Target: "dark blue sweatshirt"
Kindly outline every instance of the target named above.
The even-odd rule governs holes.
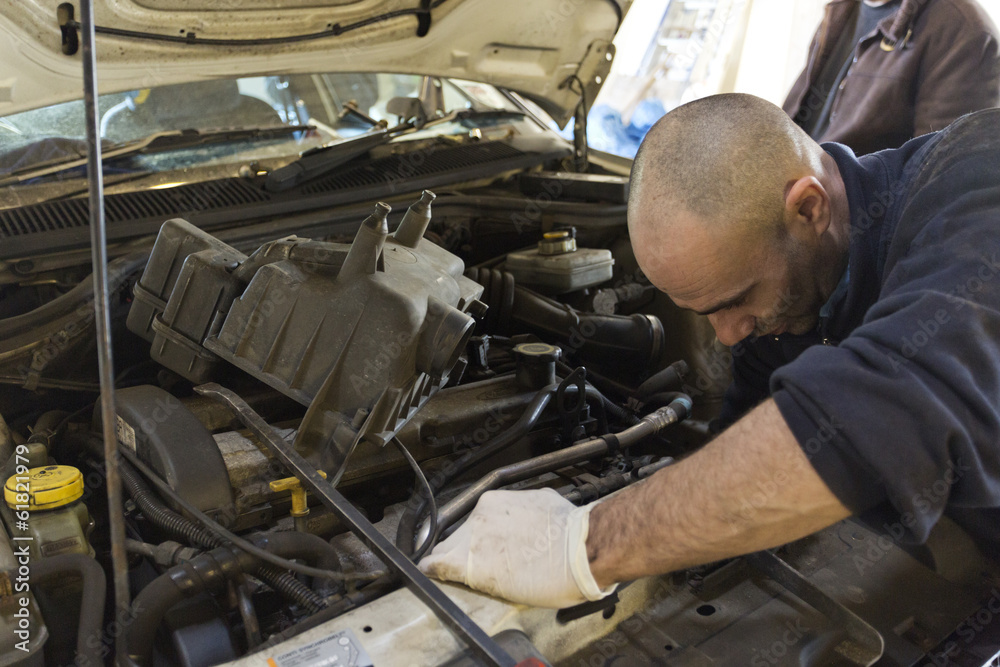
[[[783,417],[820,476],[841,501],[856,514],[879,507],[907,539],[923,541],[942,513],[947,513],[992,551],[1000,542],[1000,110],[987,110],[963,117],[944,130],[912,140],[900,148],[857,158],[846,146],[824,143],[823,148],[837,161],[850,204],[851,230],[846,288],[833,295],[814,333],[748,339],[734,346],[734,382],[727,393],[721,421],[728,424],[769,395],[773,397]]]

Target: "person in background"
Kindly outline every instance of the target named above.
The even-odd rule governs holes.
[[[847,145],[859,155],[900,146],[909,139],[944,128],[960,116],[978,110],[1000,106],[1000,53],[997,29],[975,0],[832,0],[811,44],[806,66],[792,87],[782,108],[817,142],[834,141]]]

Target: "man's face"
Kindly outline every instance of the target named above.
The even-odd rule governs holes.
[[[638,262],[649,280],[672,299],[677,306],[706,315],[723,345],[732,345],[749,336],[776,335],[788,332],[798,334],[806,333],[815,327],[822,298],[815,277],[815,251],[788,235],[778,238],[771,230],[765,233],[714,229],[693,220],[671,224],[671,229],[681,232],[670,242],[655,238],[635,238],[633,244]]]

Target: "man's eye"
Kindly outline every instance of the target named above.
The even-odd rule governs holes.
[[[726,311],[731,311],[743,305],[745,301],[745,297],[724,306],[721,310]]]

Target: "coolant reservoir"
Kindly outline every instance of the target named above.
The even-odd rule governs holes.
[[[64,465],[50,465],[30,469],[26,475],[11,475],[4,486],[4,498],[14,517],[14,537],[30,537],[30,549],[33,557],[41,558],[68,553],[79,553],[94,557],[94,551],[88,541],[93,522],[85,505],[81,500],[84,490],[83,476],[77,468]]]
[[[512,274],[516,282],[548,294],[560,294],[598,285],[611,279],[614,261],[610,250],[578,248],[572,234],[567,231],[546,232],[536,248],[508,253],[504,269]]]

